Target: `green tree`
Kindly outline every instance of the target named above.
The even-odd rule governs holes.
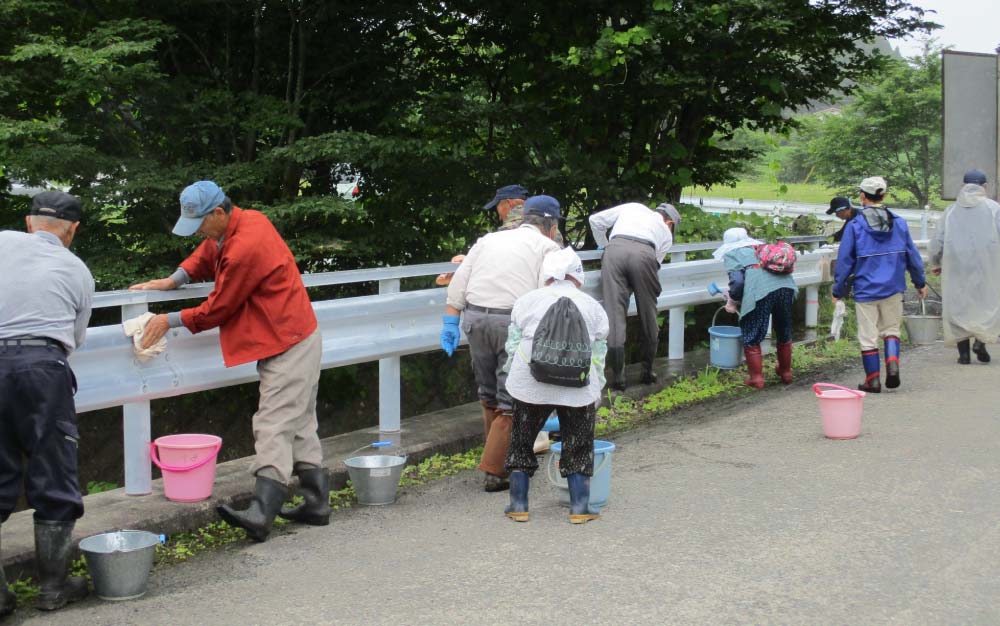
[[[880,67],[881,59],[853,43],[927,27],[920,11],[902,0],[770,0],[692,1],[449,0],[431,3],[406,0],[233,0],[154,3],[135,0],[0,0],[0,177],[0,225],[18,227],[26,200],[2,193],[10,179],[64,184],[84,199],[88,215],[77,247],[105,289],[169,270],[195,243],[169,234],[181,187],[202,177],[218,180],[238,204],[266,211],[289,242],[304,271],[438,260],[467,247],[487,225],[477,209],[497,185],[518,182],[563,200],[572,242],[588,236],[585,215],[619,201],[676,198],[683,185],[727,182],[754,149],[719,143],[741,128],[781,131],[795,124],[784,114]],[[348,203],[336,194],[337,171],[346,167],[362,174],[361,201]]]
[[[855,100],[838,115],[827,115],[821,120],[809,145],[809,155],[819,178],[831,185],[853,190],[859,181],[868,176],[881,175],[888,181],[890,197],[897,201],[905,201],[908,193],[919,207],[927,206],[939,193],[941,182],[941,57],[939,48],[928,45],[920,56],[905,60],[891,61],[883,73],[856,94]]]

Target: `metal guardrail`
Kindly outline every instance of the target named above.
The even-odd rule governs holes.
[[[778,200],[769,201],[763,200],[709,197],[690,195],[682,195],[681,202],[699,207],[706,212],[719,213],[753,213],[770,216],[783,217],[803,215],[811,215],[823,221],[834,221],[840,219],[826,214],[828,205],[793,202]],[[927,239],[931,228],[943,215],[943,211],[933,211],[926,209],[905,209],[891,208],[892,211],[907,221],[909,225],[918,227],[920,239]]]
[[[255,381],[258,377],[254,364],[224,368],[217,329],[194,335],[183,328],[169,330],[167,351],[145,364],[135,358],[131,341],[118,324],[88,328],[86,343],[69,358],[79,383],[75,404],[79,413],[123,405],[126,494],[139,495],[150,493],[151,473],[148,445],[151,438],[150,400]],[[400,428],[400,356],[439,349],[440,320],[445,306],[446,289],[439,288],[400,292],[400,279],[434,275],[456,269],[456,263],[429,264],[306,275],[302,278],[307,287],[378,281],[379,294],[313,302],[323,339],[322,368],[329,368],[379,360],[379,423],[382,433],[397,433]],[[686,261],[687,252],[716,249],[719,241],[677,245],[670,251],[670,262],[662,265],[659,274],[662,289],[657,308],[669,311],[668,358],[683,359],[685,307],[718,300],[707,293],[707,284],[728,280],[721,262],[713,260]],[[212,284],[199,284],[167,292],[145,291],[103,292],[95,295],[94,307],[120,307],[123,321],[146,312],[150,303],[201,298],[210,294]],[[818,314],[818,286],[826,276],[823,265],[833,257],[833,250],[820,250],[800,255],[794,276],[798,286],[806,289],[806,326],[815,327]],[[600,300],[600,270],[586,272],[584,290]],[[787,241],[815,249],[824,237],[796,237]],[[600,250],[580,253],[586,259],[600,259]],[[628,314],[635,315],[634,299]]]

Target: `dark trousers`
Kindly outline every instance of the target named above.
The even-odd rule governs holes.
[[[474,377],[478,387],[478,397],[487,406],[509,411],[512,405],[511,398],[505,387],[507,375],[503,368],[507,361],[506,344],[508,328],[510,323],[510,315],[497,314],[466,310],[463,316],[463,330],[467,337],[470,348]]]
[[[634,292],[640,329],[640,358],[644,366],[651,369],[658,345],[659,327],[657,320],[657,300],[661,292],[661,286],[658,276],[660,266],[653,248],[643,243],[614,237],[605,249],[602,259],[601,281],[603,305],[609,319],[609,333],[607,341],[608,348],[619,348],[625,346],[627,312],[631,296]]]
[[[510,445],[505,465],[507,471],[522,471],[532,476],[539,466],[533,448],[535,440],[549,415],[555,410],[559,418],[562,449],[559,466],[560,472],[563,477],[576,473],[592,476],[594,459],[594,434],[596,410],[593,404],[579,407],[528,404],[514,398],[513,405],[513,422]]]
[[[757,301],[754,309],[740,319],[740,325],[743,343],[745,347],[757,346],[761,343],[767,334],[769,317],[773,319],[773,332],[779,343],[787,343],[792,341],[792,307],[795,294],[794,290],[790,288],[781,288],[773,291],[763,298]]]
[[[4,522],[14,510],[23,484],[28,505],[35,510],[35,519],[54,521],[74,521],[83,515],[83,503],[78,480],[78,431],[73,397],[76,385],[75,378],[62,350],[49,346],[0,346],[0,523]]]

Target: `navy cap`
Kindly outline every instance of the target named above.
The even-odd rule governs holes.
[[[55,218],[75,222],[81,221],[82,209],[79,199],[72,195],[58,190],[49,190],[35,195],[32,199],[32,204],[29,215],[35,215]]]
[[[830,206],[826,212],[828,216],[844,209],[852,209],[854,208],[850,200],[845,197],[838,196],[833,198],[830,202]]]
[[[219,186],[212,181],[199,181],[183,189],[180,195],[181,215],[172,232],[177,235],[184,236],[193,235],[198,229],[207,214],[224,202],[225,194]]]
[[[518,199],[525,200],[529,195],[528,189],[518,184],[514,184],[498,188],[494,197],[490,202],[483,206],[483,210],[491,210],[495,208],[500,201],[507,199]]]
[[[553,197],[546,195],[537,195],[526,199],[524,205],[524,215],[538,215],[558,219],[562,219],[559,202]]]
[[[987,182],[986,174],[982,171],[977,169],[971,169],[964,174],[963,183],[968,184],[974,184],[982,186],[986,184]]]

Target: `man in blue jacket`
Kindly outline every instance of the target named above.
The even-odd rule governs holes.
[[[895,388],[900,385],[899,366],[900,326],[902,318],[902,296],[906,289],[905,275],[908,270],[920,298],[926,298],[927,292],[923,263],[903,219],[882,206],[887,186],[883,177],[870,177],[862,181],[859,187],[862,208],[859,216],[847,223],[838,253],[833,291],[834,302],[847,295],[849,278],[853,273],[858,333],[866,379],[858,388],[866,392],[879,393],[881,389],[878,339],[884,339],[886,368],[886,388]]]

